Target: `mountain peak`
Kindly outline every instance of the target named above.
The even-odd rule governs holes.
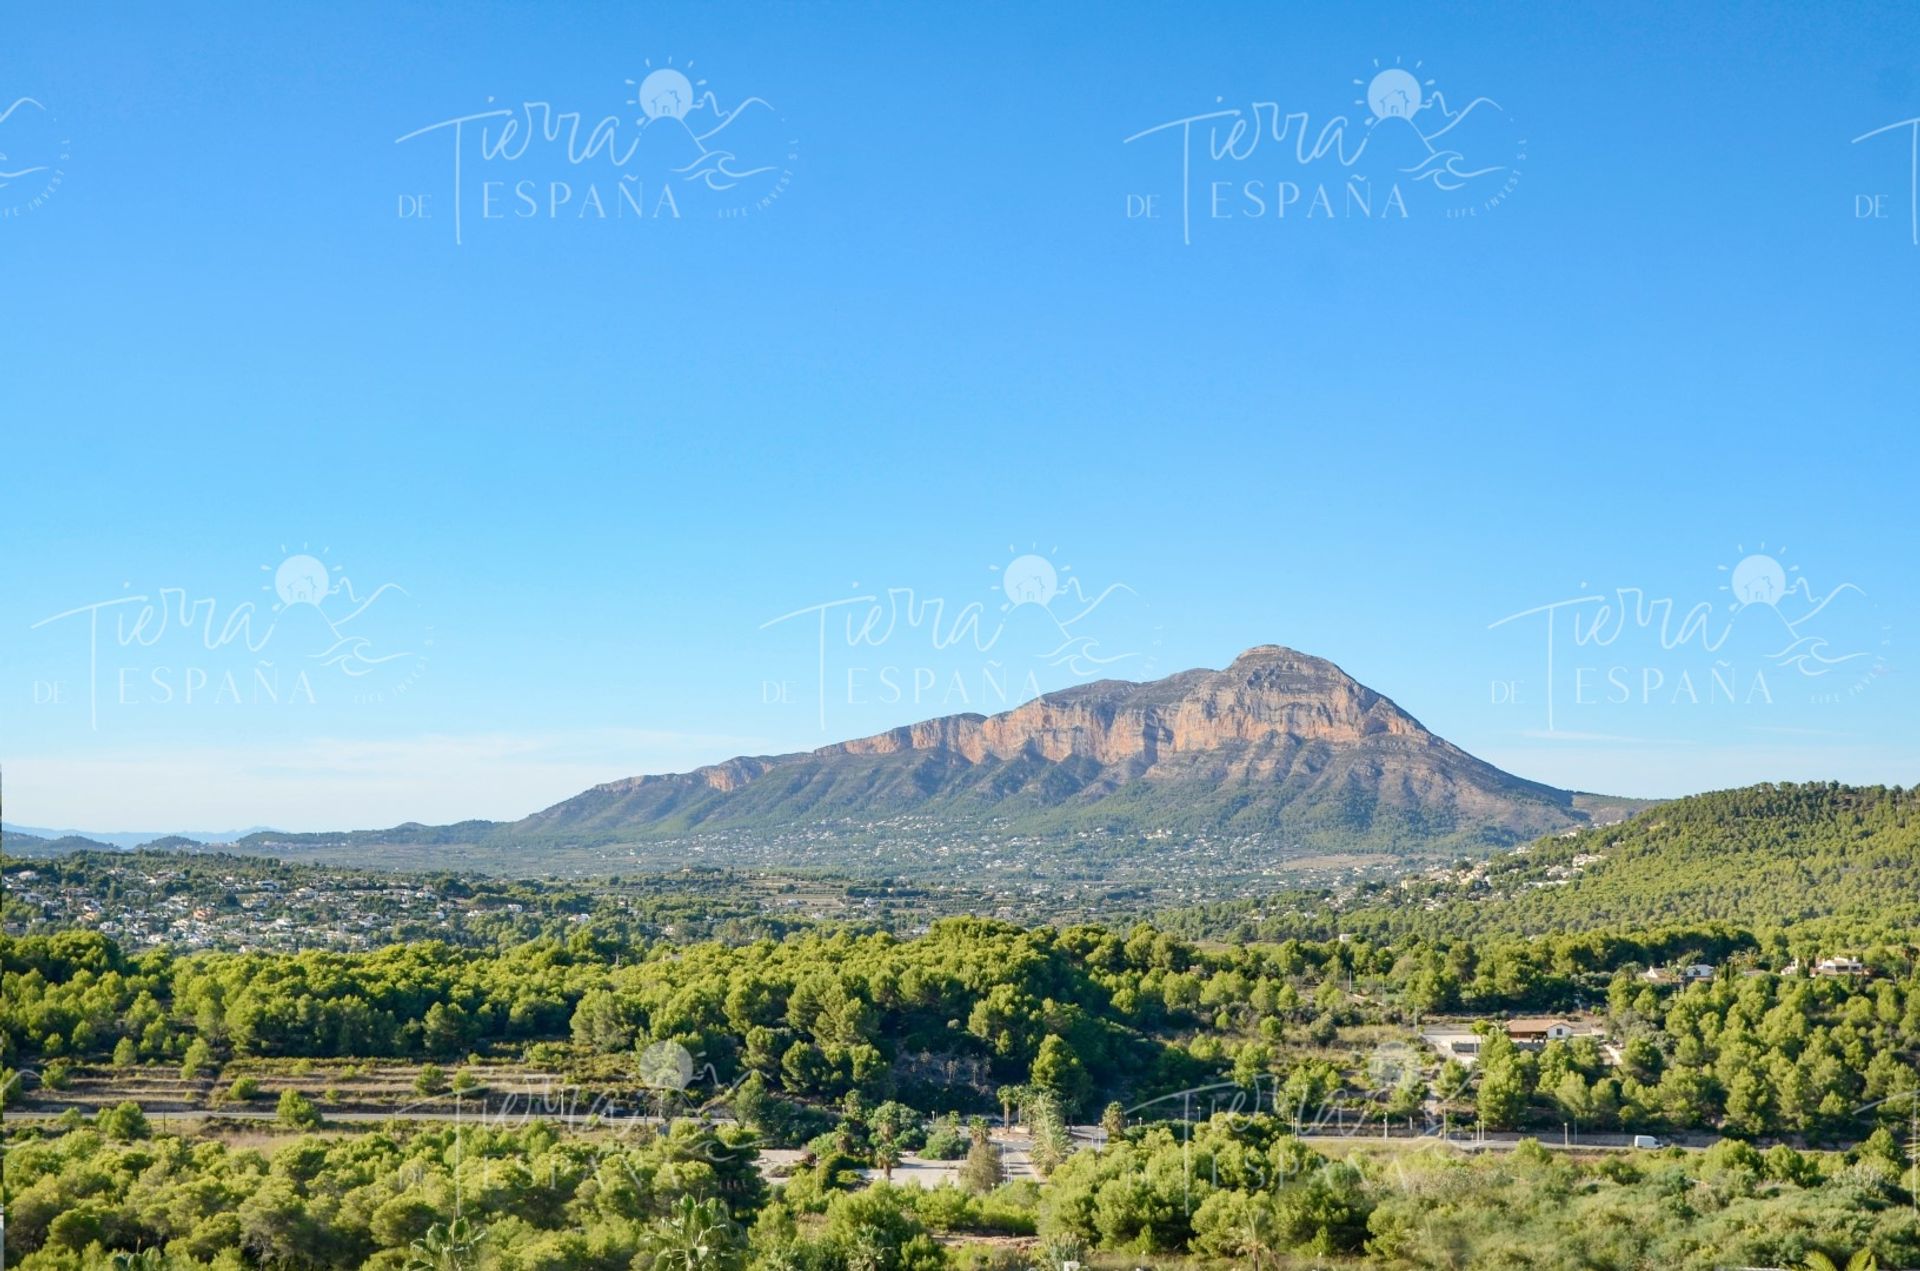
[[[1247,648],[1225,671],[1192,670],[1145,682],[1102,680],[1051,692],[995,715],[964,714],[935,718],[798,754],[730,761],[680,776],[635,778],[602,786],[527,819],[525,829],[591,831],[618,842],[708,830],[786,831],[803,824],[866,824],[906,814],[955,828],[981,822],[1041,834],[1087,826],[1142,832],[1170,829],[1270,836],[1286,844],[1433,851],[1506,844],[1586,823],[1570,793],[1514,777],[1438,738],[1392,701],[1355,680],[1331,662],[1278,644]]]
[[[1248,648],[1238,655],[1227,670],[1241,672],[1268,667],[1274,667],[1351,680],[1343,670],[1331,661],[1279,644],[1263,644]]]
[[[1304,659],[1315,661],[1320,661],[1286,646],[1275,644],[1261,644],[1246,649],[1234,659],[1233,665],[1250,662],[1261,662],[1279,660]]]

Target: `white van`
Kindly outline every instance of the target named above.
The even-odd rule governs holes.
[[[1651,1135],[1636,1134],[1632,1136],[1631,1147],[1635,1149],[1657,1150],[1668,1146],[1665,1142]]]

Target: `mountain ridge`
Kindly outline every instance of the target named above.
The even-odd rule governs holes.
[[[603,783],[512,824],[523,835],[631,836],[636,839],[806,821],[844,821],[919,813],[958,822],[988,818],[1040,833],[1101,825],[1122,830],[1219,828],[1292,834],[1305,841],[1347,835],[1371,846],[1505,845],[1592,822],[1580,800],[1626,807],[1636,802],[1585,796],[1507,774],[1432,733],[1390,699],[1355,680],[1331,662],[1277,644],[1249,648],[1223,670],[1195,669],[1151,681],[1102,680],[1058,690],[996,715],[966,713],[934,718],[802,752],[738,757],[678,774],[649,774]]]

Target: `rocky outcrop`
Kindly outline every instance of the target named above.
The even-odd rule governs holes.
[[[824,747],[812,753],[819,756],[891,754],[906,750],[949,750],[975,763],[1032,752],[1055,762],[1078,756],[1102,764],[1154,763],[1166,756],[1269,742],[1279,738],[1341,746],[1380,736],[1432,738],[1418,723],[1386,698],[1359,684],[1330,662],[1273,644],[1247,650],[1224,671],[1196,671],[1149,683],[1103,681],[1047,695],[997,716],[959,715],[902,727],[871,737]]]

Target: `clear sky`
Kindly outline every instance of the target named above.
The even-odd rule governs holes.
[[[0,251],[9,321],[0,372],[7,505],[0,573],[0,735],[9,822],[104,830],[353,827],[525,814],[603,779],[821,743],[944,712],[995,709],[1096,674],[1149,678],[1277,642],[1329,657],[1454,741],[1523,775],[1609,793],[1664,794],[1769,779],[1916,780],[1916,424],[1920,396],[1920,247],[1914,243],[1912,141],[1920,108],[1920,11],[1911,5],[1448,5],[539,4],[118,5],[27,2],[8,9],[0,84]]]

